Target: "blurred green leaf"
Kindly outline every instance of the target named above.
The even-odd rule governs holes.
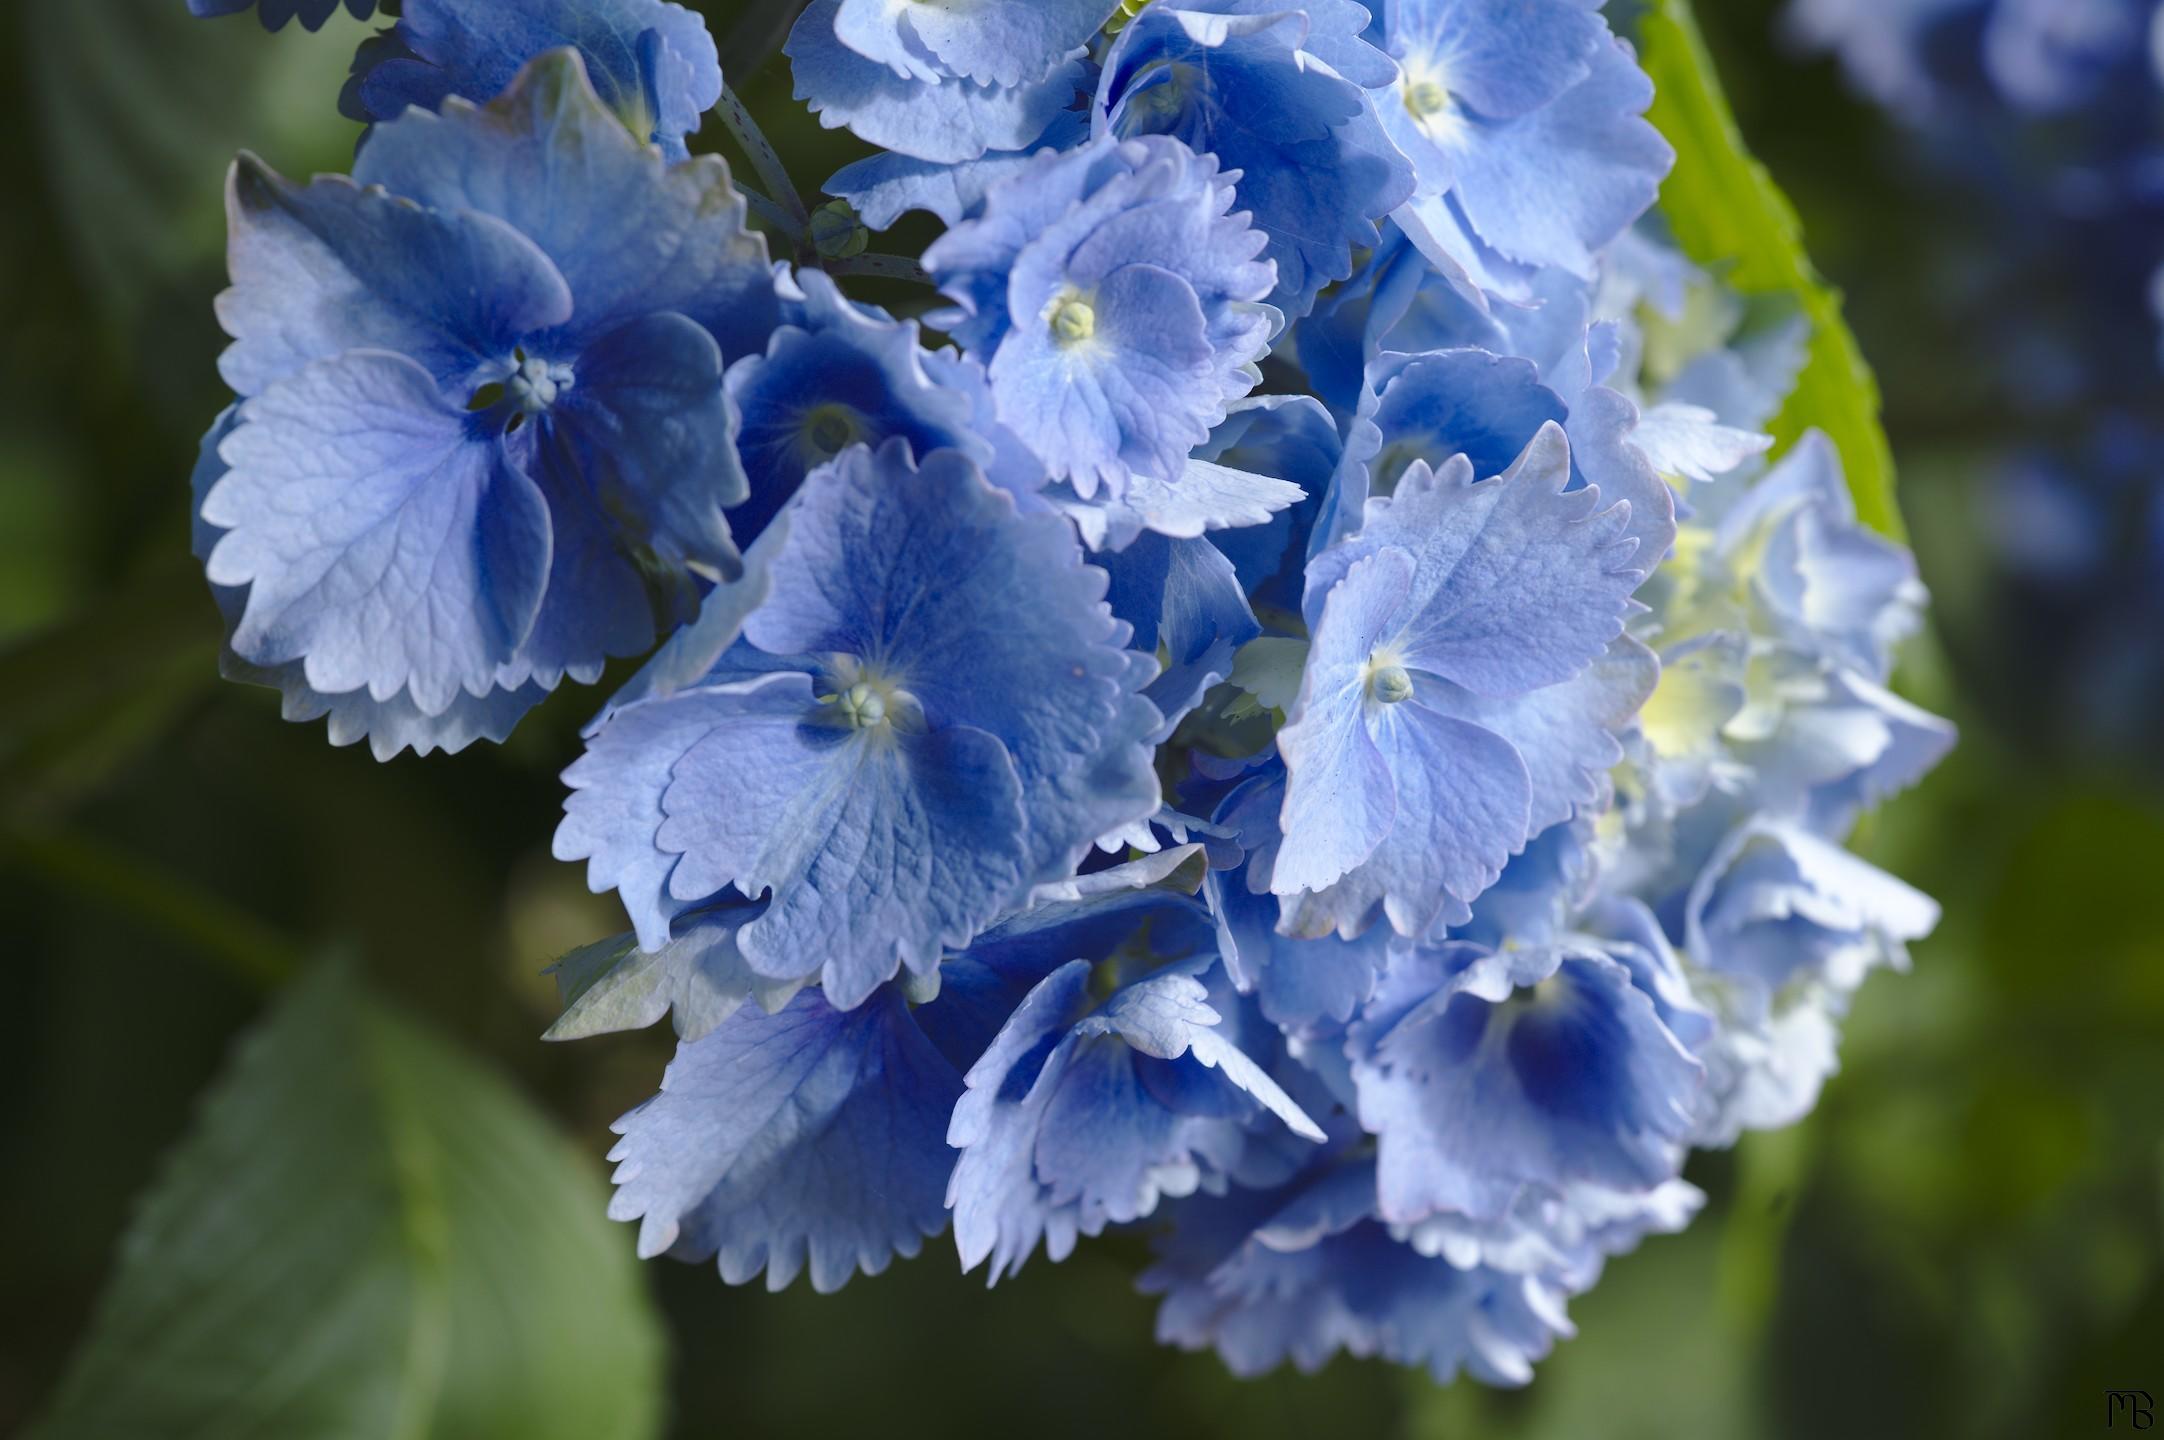
[[[37,1435],[43,1440],[98,1436],[337,1437],[468,1440],[631,1440],[658,1432],[662,1344],[625,1236],[604,1220],[602,1186],[547,1124],[498,1079],[375,1000],[343,966],[328,966],[297,985],[241,1047],[133,1222],[91,1332]]]
[[[367,29],[345,15],[313,36],[293,26],[274,37],[245,17],[219,22],[196,21],[177,0],[76,0],[16,7],[27,53],[38,57],[30,71],[51,182],[72,240],[100,299],[124,322],[138,317],[164,287],[217,260],[223,241],[222,176],[235,151],[246,145],[288,171],[345,167],[358,127],[338,114],[335,103],[355,46]]]
[[[220,643],[215,610],[199,570],[177,543],[160,564],[108,591],[96,606],[0,653],[0,797],[0,829],[60,813],[162,737],[181,712],[217,681]]]
[[[1679,244],[1695,262],[1714,269],[1745,295],[1772,294],[1794,297],[1814,327],[1806,367],[1772,429],[1783,447],[1813,427],[1826,431],[1840,452],[1862,521],[1885,534],[1900,540],[1905,532],[1894,496],[1894,460],[1881,422],[1878,384],[1843,316],[1841,295],[1821,278],[1805,251],[1800,221],[1789,200],[1747,149],[1696,23],[1690,0],[1657,0],[1640,23],[1644,65],[1655,85],[1655,98],[1648,116],[1678,153],[1675,168],[1662,189],[1661,205]]]

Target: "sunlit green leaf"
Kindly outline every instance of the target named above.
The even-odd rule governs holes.
[[[1895,500],[1893,456],[1881,422],[1878,384],[1843,317],[1841,296],[1817,273],[1805,249],[1800,221],[1786,197],[1745,145],[1694,18],[1690,0],[1657,0],[1641,20],[1642,59],[1657,91],[1649,117],[1677,151],[1677,163],[1662,192],[1662,208],[1680,245],[1695,262],[1716,270],[1746,295],[1771,294],[1794,297],[1813,327],[1808,362],[1773,429],[1782,447],[1813,427],[1826,431],[1840,451],[1861,519],[1876,530],[1898,539],[1905,533]]]
[[[327,968],[297,986],[243,1046],[142,1206],[93,1327],[37,1436],[44,1440],[124,1436],[339,1437],[343,1440],[635,1440],[658,1430],[661,1344],[624,1235],[605,1221],[600,1181],[513,1091],[446,1044],[393,1013],[342,968]]]

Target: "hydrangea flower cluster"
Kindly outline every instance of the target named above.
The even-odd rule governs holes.
[[[963,1266],[996,1280],[1117,1226],[1149,1227],[1162,1340],[1216,1351],[1241,1374],[1348,1353],[1521,1384],[1609,1257],[1692,1218],[1687,1153],[1800,1118],[1833,1068],[1838,1021],[1864,977],[1932,928],[1932,902],[1840,848],[1855,817],[1935,764],[1952,734],[1885,688],[1924,599],[1907,552],[1859,527],[1831,446],[1812,437],[1769,465],[1764,430],[1798,370],[1800,327],[1741,307],[1664,243],[1650,209],[1669,161],[1633,51],[1588,1],[985,0],[968,6],[813,0],[787,42],[802,99],[882,150],[827,182],[873,226],[920,208],[947,222],[917,272],[945,297],[918,322],[852,300],[792,194],[757,194],[681,143],[723,87],[703,31],[657,0],[415,0],[362,52],[349,98],[372,124],[352,176],[291,183],[247,156],[234,168],[226,375],[239,397],[204,442],[197,544],[228,619],[229,667],[385,757],[497,738],[565,678],[592,682],[610,656],[649,655],[588,727],[554,850],[623,902],[631,929],[563,959],[561,1039],[672,1021],[679,1045],[654,1097],[618,1122],[613,1216],[637,1223],[640,1253],[716,1261],[724,1280],[835,1289],[952,1228]],[[772,187],[780,166],[727,97],[721,113]]]

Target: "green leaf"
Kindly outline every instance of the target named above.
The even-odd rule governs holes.
[[[771,1014],[780,1011],[805,984],[805,980],[777,981],[758,975],[719,934],[695,930],[651,954],[641,950],[634,934],[626,933],[573,950],[548,968],[557,981],[563,1013],[544,1035],[544,1040],[565,1041],[644,1028],[671,1014],[678,1036],[688,1044],[705,1036],[745,1004],[756,1003]]]
[[[1746,148],[1687,0],[1657,0],[1641,20],[1642,60],[1657,92],[1649,116],[1677,152],[1677,163],[1662,192],[1661,206],[1683,251],[1745,294],[1792,296],[1813,326],[1808,359],[1796,388],[1774,424],[1776,443],[1784,448],[1811,427],[1824,430],[1838,448],[1863,523],[1898,541],[1906,534],[1895,500],[1893,456],[1880,420],[1880,396],[1875,378],[1843,317],[1841,296],[1816,271],[1805,250],[1800,222],[1788,199]]]
[[[421,1440],[632,1440],[658,1432],[662,1346],[625,1233],[605,1222],[600,1180],[517,1094],[441,1040],[394,1014],[342,967],[324,967],[289,991],[211,1089],[195,1128],[170,1158],[123,1242],[114,1278],[48,1417],[33,1433],[43,1440],[164,1436]]]

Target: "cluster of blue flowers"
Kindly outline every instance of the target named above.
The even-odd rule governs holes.
[[[656,1096],[620,1121],[613,1216],[638,1222],[641,1253],[716,1260],[725,1280],[833,1289],[952,1227],[963,1265],[998,1278],[1115,1226],[1149,1223],[1163,1341],[1217,1351],[1242,1374],[1346,1352],[1522,1383],[1608,1257],[1688,1222],[1702,1198],[1680,1175],[1688,1152],[1800,1118],[1833,1068],[1838,1021],[1863,978],[1933,926],[1933,904],[1840,848],[1855,816],[1938,761],[1951,731],[1886,690],[1893,651],[1925,601],[1906,552],[1859,527],[1832,448],[1814,436],[1769,466],[1764,430],[1798,371],[1804,334],[1685,263],[1647,215],[1672,156],[1644,116],[1652,85],[1591,0],[984,0],[964,5],[811,0],[785,46],[809,108],[882,149],[826,182],[873,229],[921,208],[946,222],[919,272],[945,297],[919,323],[851,300],[794,193],[752,193],[683,142],[715,99],[772,191],[783,182],[686,11],[658,0],[410,0],[362,50],[346,103],[372,124],[352,176],[292,183],[245,156],[233,171],[225,374],[239,398],[204,442],[197,542],[228,618],[229,666],[384,757],[500,737],[552,688],[652,651],[588,729],[554,850],[622,899],[632,930],[565,958],[559,1039],[672,1020],[680,1043]]]

